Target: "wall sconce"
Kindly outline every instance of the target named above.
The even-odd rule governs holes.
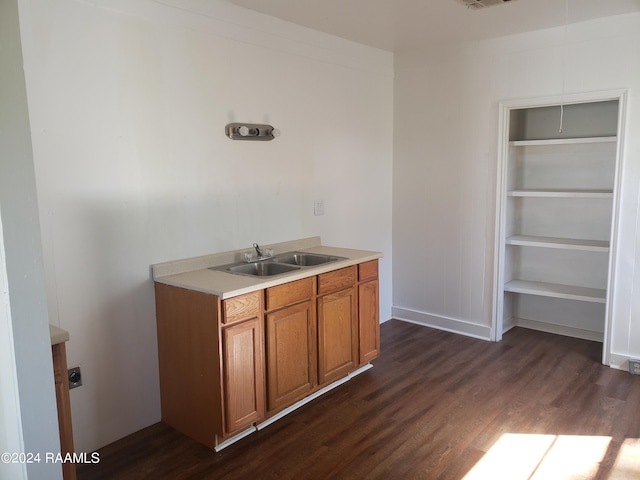
[[[280,131],[272,126],[264,124],[236,123],[231,123],[226,125],[225,132],[228,137],[233,140],[250,140],[269,141],[280,135]]]

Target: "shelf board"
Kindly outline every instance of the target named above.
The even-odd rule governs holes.
[[[504,285],[504,291],[507,292],[527,294],[540,296],[574,300],[597,303],[606,303],[606,290],[555,284],[520,280],[512,280]]]
[[[538,247],[559,249],[576,250],[599,252],[609,252],[609,241],[603,241],[576,239],[531,236],[519,235],[514,235],[507,238],[504,242],[508,245],[512,245]]]
[[[613,198],[613,192],[610,190],[552,190],[540,189],[538,190],[511,190],[507,192],[507,195],[511,197],[535,197],[558,198]]]
[[[556,145],[584,144],[603,143],[614,143],[618,140],[616,136],[605,136],[603,137],[592,137],[576,138],[554,139],[531,140],[511,141],[508,143],[512,146],[533,146]]]

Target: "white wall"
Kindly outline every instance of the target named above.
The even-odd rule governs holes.
[[[0,217],[0,392],[3,392],[0,396],[0,452],[24,452],[24,446],[18,388],[18,374],[16,366],[12,322],[10,307],[4,247],[4,239]],[[27,479],[26,464],[0,462],[0,478]]]
[[[630,14],[540,31],[469,44],[444,46],[417,52],[396,55],[394,106],[393,260],[394,314],[398,317],[488,339],[491,324],[498,108],[499,100],[538,97],[623,88],[629,89],[623,173],[612,347],[614,364],[627,356],[640,357],[640,268],[640,236],[638,207],[640,176],[640,116],[640,14]]]
[[[77,451],[90,451],[160,420],[154,299],[149,265],[160,262],[250,246],[320,235],[324,244],[382,251],[386,256],[381,262],[381,317],[387,320],[391,311],[391,173],[393,121],[393,55],[340,40],[217,1],[21,0],[24,22],[22,35],[41,219],[50,321],[69,331],[68,365],[82,365],[84,386],[71,391],[74,436]],[[224,136],[224,126],[231,121],[271,123],[282,131],[281,137],[271,142],[234,142]],[[313,217],[313,199],[325,199],[325,216]]]

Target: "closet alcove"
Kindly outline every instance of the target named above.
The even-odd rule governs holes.
[[[506,330],[516,326],[603,342],[603,362],[607,363],[607,338],[610,321],[614,273],[621,135],[624,92],[613,92],[562,100],[555,103],[549,100],[536,102],[506,102],[502,104],[500,123],[496,244],[496,273],[493,338],[498,341]]]

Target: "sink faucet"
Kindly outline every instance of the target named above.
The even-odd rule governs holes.
[[[254,243],[253,246],[256,251],[257,256],[252,258],[251,253],[246,252],[244,255],[245,261],[249,263],[267,259],[272,258],[273,254],[273,250],[268,248],[266,249],[266,253],[263,253],[263,251],[257,243]]]

